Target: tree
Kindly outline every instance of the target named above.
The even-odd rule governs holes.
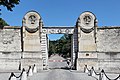
[[[71,35],[65,34],[63,34],[65,35],[60,38],[62,44],[59,45],[61,45],[60,50],[61,48],[60,53],[65,57],[70,57],[71,55]]]
[[[18,5],[20,1],[21,0],[0,0],[0,6],[2,6],[6,7],[9,11],[13,11],[12,8],[16,6],[14,5]]]
[[[9,26],[1,17],[0,19],[0,28],[3,28],[5,26]]]
[[[50,41],[49,48],[49,55],[56,54],[63,55],[63,57],[66,57],[64,58],[69,57],[71,56],[70,52],[71,54],[71,35],[65,34],[61,37],[61,38],[55,41]]]

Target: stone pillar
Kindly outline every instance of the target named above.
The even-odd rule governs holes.
[[[96,32],[97,34],[96,30],[97,32],[96,27],[98,27],[94,24],[96,24],[96,19],[95,15],[90,12],[86,12],[82,13],[79,17],[77,22],[78,34],[78,38],[79,46],[78,44],[79,47],[78,52],[85,51],[96,51]]]
[[[96,55],[97,55],[96,52],[97,48],[96,43],[96,35],[97,31],[96,28],[97,30],[96,22],[96,18],[94,14],[90,12],[87,11],[87,12],[82,13],[79,17],[77,21],[76,28],[77,26],[78,32],[78,58],[77,62],[78,60],[77,64],[77,66],[78,64],[77,69],[80,69],[80,66],[82,70],[85,64],[88,65],[92,64],[91,66],[95,63],[93,59],[95,56],[95,60],[97,58]],[[90,59],[88,59],[89,57]],[[91,61],[89,60],[91,59]],[[93,54],[94,53],[96,54]]]
[[[23,46],[22,50],[23,48],[22,52],[23,50],[22,66],[25,67],[31,66],[35,64],[37,65],[35,66],[39,66],[36,68],[41,69],[42,69],[43,64],[42,59],[41,44],[41,33],[42,29],[41,31],[43,24],[42,19],[40,15],[35,11],[29,11],[28,14],[27,12],[23,18],[22,33],[22,48]]]

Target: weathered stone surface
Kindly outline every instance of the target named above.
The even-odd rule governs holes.
[[[8,52],[15,51],[21,51],[21,30],[19,29],[15,29],[13,28],[9,29],[5,28],[7,29],[1,29],[0,32],[0,51]]]
[[[42,27],[40,23],[41,22],[41,18],[39,14],[35,11],[31,11],[27,13],[26,13],[23,19],[22,27],[22,31],[23,39],[22,37],[23,45],[23,51],[41,51],[40,37],[41,33],[40,35],[41,29],[40,28]]]
[[[22,68],[25,68],[27,71],[30,65],[31,66],[33,67],[34,63],[36,66],[38,71],[39,70],[43,70],[43,60],[39,58],[23,58],[22,60],[21,58]]]
[[[119,70],[119,66],[117,65],[120,65],[120,56],[119,58],[120,54],[120,34],[119,36],[120,32],[120,28],[119,28],[113,27],[115,28],[99,28],[97,32],[97,51],[96,53],[97,57],[95,56],[89,56],[91,55],[89,54],[87,54],[84,52],[80,54],[79,52],[78,57],[78,69],[81,69],[83,65],[87,63],[87,65],[92,67],[93,66],[97,68],[95,69],[104,69],[108,71],[110,71],[112,69],[113,71],[118,70]],[[95,62],[93,61],[91,61],[91,58],[95,58],[96,57],[97,60]],[[91,42],[89,38],[88,41],[89,42]],[[95,65],[91,65],[93,62],[95,63],[93,64]],[[88,61],[85,59],[89,59]],[[88,56],[86,55],[90,55]],[[79,66],[80,64],[80,68]]]
[[[94,32],[88,33],[87,34],[82,32],[81,30],[81,37],[79,39],[79,51],[96,51],[96,45],[94,36]]]
[[[97,35],[97,51],[110,52],[120,52],[120,28],[110,28],[112,29],[107,28],[103,28],[102,30],[102,28],[98,30]]]
[[[93,53],[89,52],[90,53],[87,52],[83,52],[85,53],[78,53],[78,58],[98,58],[98,54],[97,53]]]
[[[96,69],[94,70],[98,70],[98,63],[97,65],[98,59],[96,58],[78,58],[77,61],[77,70],[82,71],[84,71],[84,68],[86,64],[90,70],[92,66]]]
[[[0,52],[0,59],[21,59],[21,57],[22,53],[20,52]]]
[[[98,27],[94,24],[96,24],[96,18],[94,14],[90,12],[86,11],[87,12],[82,13],[79,17],[77,21],[77,25],[76,25],[78,28],[78,34],[77,32],[78,36],[78,44],[79,42],[78,47],[78,52],[83,51],[96,51],[96,38],[95,40],[96,36],[96,33],[95,35],[96,31],[96,27]]]
[[[24,43],[23,45],[24,49],[22,50],[27,51],[41,51],[41,47],[40,44],[41,46],[40,41],[39,31],[35,32],[37,33],[27,33],[29,32],[23,33],[25,35],[23,39]]]
[[[25,58],[38,58],[42,59],[42,53],[40,52],[24,52],[22,54],[24,59]]]
[[[3,58],[4,59],[0,59],[0,63],[1,67],[0,65],[0,70],[4,71],[8,71],[17,70],[19,69],[20,61],[20,59],[15,59]]]
[[[43,25],[41,21],[42,21],[42,20],[39,14],[35,11],[31,11],[27,13],[26,14],[23,19],[22,28],[22,36],[23,34],[22,41],[22,46],[23,44],[22,52],[23,50],[22,55],[23,53],[21,61],[22,67],[23,68],[27,69],[30,67],[28,66],[33,66],[35,64],[37,67],[37,69],[41,69],[42,71],[43,67],[43,59],[42,61],[43,57],[43,54],[41,50],[42,49],[41,46],[41,33],[40,35],[42,28]]]
[[[107,60],[98,60],[97,64],[98,62],[98,69],[100,70],[104,69],[105,71],[114,72],[119,72],[120,70],[120,65],[119,67],[120,63],[120,60],[114,60],[111,59]]]

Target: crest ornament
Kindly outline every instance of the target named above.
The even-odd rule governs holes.
[[[40,16],[37,12],[33,11],[28,12],[24,17],[23,20],[23,26],[26,28],[24,29],[30,33],[34,33],[39,30],[39,26],[41,25],[39,25],[41,17]]]
[[[89,33],[93,31],[95,26],[95,22],[96,18],[95,15],[90,12],[87,11],[87,12],[82,13],[79,18],[80,19],[77,19],[81,21],[78,21],[78,23],[80,27],[81,30],[85,33]]]

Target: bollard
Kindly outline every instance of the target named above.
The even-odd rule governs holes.
[[[27,74],[24,68],[23,67],[23,72],[20,80],[27,80]]]
[[[37,69],[34,63],[33,69],[33,73],[37,73]]]
[[[96,73],[95,75],[94,68],[92,66],[91,71],[91,76],[95,77]]]
[[[101,75],[101,80],[107,80],[106,76],[105,75],[104,70],[102,68]]]
[[[17,80],[15,76],[11,77],[11,79],[9,80]]]
[[[29,66],[28,76],[32,76],[33,74],[31,66]]]
[[[93,70],[92,68],[91,75],[99,80],[99,75],[97,75],[95,71],[94,72],[94,68]]]
[[[19,69],[17,70],[21,70],[21,63],[19,63]]]
[[[10,76],[9,80],[17,80],[16,77],[15,78],[13,71]]]
[[[103,79],[101,80],[107,80],[106,76],[105,75],[104,73],[103,75]]]
[[[89,74],[87,73],[89,72],[87,68],[85,68],[85,73]]]
[[[94,71],[92,69],[91,74],[93,77],[96,77],[96,75]]]

